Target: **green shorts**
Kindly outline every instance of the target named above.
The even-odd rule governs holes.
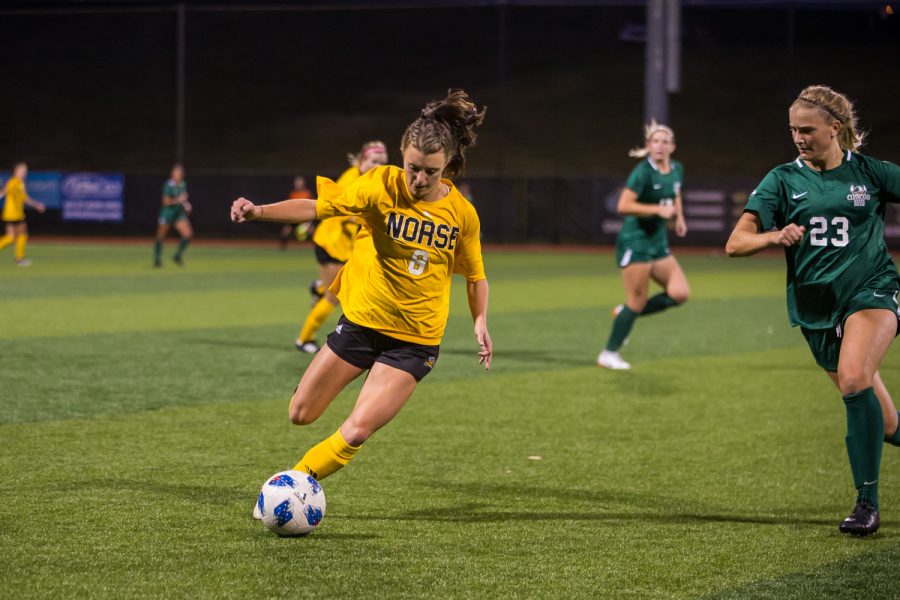
[[[616,243],[616,260],[619,267],[624,268],[631,264],[650,262],[668,257],[671,253],[668,244],[665,229],[661,229],[659,234],[648,236],[618,236]]]
[[[180,204],[171,205],[162,207],[159,215],[158,222],[159,225],[169,225],[188,218],[185,212],[184,207]]]
[[[898,316],[897,333],[900,333],[900,307],[898,307],[898,290],[863,289],[850,300],[839,325],[830,329],[813,330],[801,328],[803,334],[817,364],[825,370],[831,372],[837,372],[844,325],[848,317],[857,312],[868,309],[888,309]]]

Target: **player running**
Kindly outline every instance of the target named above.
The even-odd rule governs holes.
[[[28,235],[25,211],[25,205],[30,206],[42,214],[45,210],[44,204],[28,196],[25,185],[28,169],[25,162],[15,164],[12,177],[7,181],[3,195],[6,197],[1,216],[5,226],[5,234],[0,240],[0,251],[15,242],[14,255],[17,266],[30,266],[31,261],[25,257]]]
[[[350,257],[356,237],[361,225],[354,216],[339,216],[322,221],[316,227],[312,237],[316,259],[320,266],[320,278],[311,284],[310,290],[314,297],[315,303],[305,320],[295,344],[296,349],[306,353],[316,353],[321,348],[316,341],[317,332],[339,303],[338,298],[329,289],[341,268]],[[343,172],[336,182],[341,188],[347,188],[358,178],[373,168],[387,164],[388,158],[386,146],[382,141],[371,141],[364,144],[359,154],[349,154],[350,167]]]
[[[180,266],[184,266],[183,255],[193,235],[193,231],[188,216],[192,209],[188,199],[187,187],[184,178],[184,170],[181,164],[175,164],[172,169],[170,179],[164,184],[162,192],[162,205],[159,216],[154,251],[154,267],[161,267],[163,242],[171,227],[174,226],[180,237],[179,245],[173,257],[174,262]]]
[[[318,178],[318,200],[289,200],[260,207],[241,197],[231,205],[232,221],[260,220],[300,222],[318,218],[357,216],[364,224],[351,255],[331,288],[341,302],[344,312],[338,325],[309,365],[290,401],[290,420],[299,426],[314,422],[344,387],[366,370],[370,370],[351,413],[334,434],[309,450],[295,467],[321,480],[345,465],[373,433],[390,421],[404,405],[420,380],[432,370],[439,356],[439,345],[448,319],[451,275],[458,272],[466,278],[468,299],[481,363],[490,368],[493,347],[487,327],[488,284],[484,273],[479,235],[480,223],[475,209],[456,189],[449,179],[464,170],[466,150],[476,143],[476,129],[485,118],[463,90],[452,90],[444,99],[428,103],[416,120],[408,126],[400,142],[404,167],[385,166],[374,168],[345,189],[327,179]]]
[[[645,158],[633,169],[619,198],[616,212],[626,216],[616,242],[617,257],[626,294],[626,302],[615,307],[613,326],[605,348],[598,357],[597,366],[618,370],[630,369],[631,365],[620,357],[619,349],[625,342],[637,318],[662,311],[688,301],[690,291],[686,278],[679,264],[669,249],[666,228],[668,220],[675,218],[675,233],[681,237],[686,236],[687,228],[683,212],[681,190],[683,179],[683,166],[670,158],[676,147],[674,133],[671,128],[653,121],[644,128],[645,146],[628,152],[631,157]],[[648,299],[648,291],[650,278],[662,287],[664,291]]]
[[[748,256],[770,247],[784,247],[787,266],[787,303],[790,322],[800,328],[818,365],[822,367],[842,393],[847,415],[846,445],[857,496],[854,510],[840,525],[840,532],[862,535],[873,533],[879,528],[878,482],[883,441],[900,446],[897,412],[877,370],[900,327],[898,301],[900,277],[883,239],[885,202],[900,202],[900,166],[857,153],[864,137],[857,130],[857,119],[853,105],[844,95],[820,85],[805,88],[789,108],[789,126],[799,157],[770,171],[751,195],[725,249],[730,256]]]

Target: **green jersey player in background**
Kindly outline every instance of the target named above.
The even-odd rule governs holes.
[[[682,237],[688,232],[683,213],[681,194],[683,171],[681,164],[670,159],[675,147],[674,131],[670,128],[652,121],[644,130],[645,146],[629,151],[630,156],[644,159],[633,169],[619,198],[617,212],[626,217],[617,238],[617,262],[621,270],[627,301],[613,309],[614,321],[605,349],[599,354],[597,366],[613,369],[629,369],[631,365],[620,357],[619,351],[629,334],[637,317],[652,314],[683,303],[689,298],[689,288],[685,275],[669,249],[666,229],[669,220],[675,218],[675,233]],[[648,299],[649,283],[651,279],[662,287],[663,291]]]
[[[770,247],[784,247],[787,265],[787,304],[791,325],[800,326],[814,357],[841,391],[847,415],[846,445],[858,500],[853,511],[840,525],[840,532],[861,535],[871,534],[879,528],[878,483],[883,441],[900,446],[897,411],[877,371],[898,331],[900,278],[883,238],[885,202],[900,202],[900,166],[857,153],[863,138],[857,131],[854,107],[846,97],[824,86],[805,87],[789,109],[789,127],[800,156],[794,161],[771,170],[751,195],[744,212],[727,242],[726,251],[731,256],[748,256]]]
[[[163,186],[160,210],[154,250],[154,266],[162,267],[162,252],[163,242],[171,227],[174,226],[180,237],[179,245],[173,257],[174,262],[183,267],[183,255],[193,235],[192,227],[188,218],[191,211],[191,206],[188,200],[187,188],[182,165],[176,163],[172,169],[170,178]]]

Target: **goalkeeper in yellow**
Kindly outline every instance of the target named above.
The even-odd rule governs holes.
[[[335,433],[306,452],[295,467],[321,480],[346,465],[370,436],[399,413],[420,380],[431,371],[439,355],[439,346],[448,318],[451,275],[457,272],[466,278],[469,307],[474,321],[474,334],[479,347],[479,362],[490,368],[493,347],[487,327],[488,285],[484,272],[479,238],[480,224],[475,208],[460,194],[449,179],[463,170],[466,150],[476,142],[476,129],[485,118],[463,90],[454,90],[441,100],[428,103],[402,137],[403,168],[385,166],[372,169],[345,190],[325,178],[318,179],[318,200],[291,200],[259,206],[241,197],[231,205],[232,221],[260,220],[295,222],[339,216],[356,216],[363,224],[349,261],[345,264],[331,288],[340,301],[344,312],[335,330],[307,368],[290,402],[290,420],[299,426],[314,422],[344,387],[366,370],[370,370],[353,409]]]
[[[46,208],[42,203],[29,197],[26,191],[25,184],[28,169],[26,163],[19,163],[14,166],[13,175],[7,182],[2,195],[6,196],[1,216],[5,226],[5,234],[0,240],[0,251],[15,242],[14,256],[18,266],[28,266],[32,263],[25,256],[28,234],[25,218],[25,205],[30,206],[42,214]]]
[[[295,344],[300,352],[315,353],[321,348],[316,341],[317,332],[339,303],[338,298],[329,289],[344,263],[349,260],[360,225],[355,216],[339,216],[324,220],[316,226],[312,239],[316,258],[320,266],[320,278],[309,287],[316,302],[306,318]],[[386,146],[380,141],[370,141],[363,145],[360,153],[347,155],[351,165],[335,182],[343,189],[347,188],[358,178],[373,168],[387,164],[388,159]]]

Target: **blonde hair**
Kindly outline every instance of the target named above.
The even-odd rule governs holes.
[[[649,150],[647,149],[646,145],[654,134],[661,131],[669,135],[674,143],[675,137],[674,131],[668,126],[663,124],[657,123],[655,119],[652,119],[650,123],[644,126],[644,137],[645,145],[641,147],[636,147],[629,150],[628,155],[635,158],[644,158],[649,154]]]
[[[375,150],[379,150],[387,155],[387,148],[383,141],[377,140],[372,140],[363,144],[361,150],[357,153],[347,153],[347,160],[351,166],[358,167],[369,151]]]
[[[832,124],[837,120],[841,125],[837,137],[840,148],[844,150],[857,151],[863,144],[867,134],[858,129],[857,115],[852,102],[844,95],[824,85],[812,85],[803,89],[794,101],[791,106],[798,105],[810,108],[817,108],[824,114],[828,123]]]
[[[448,162],[444,170],[444,177],[451,178],[464,172],[467,149],[475,145],[477,138],[476,130],[483,121],[486,110],[483,106],[480,111],[464,90],[451,90],[444,99],[430,102],[423,108],[418,118],[406,128],[401,141],[401,151],[405,150],[410,144],[425,154],[432,154],[442,150],[445,152]]]

